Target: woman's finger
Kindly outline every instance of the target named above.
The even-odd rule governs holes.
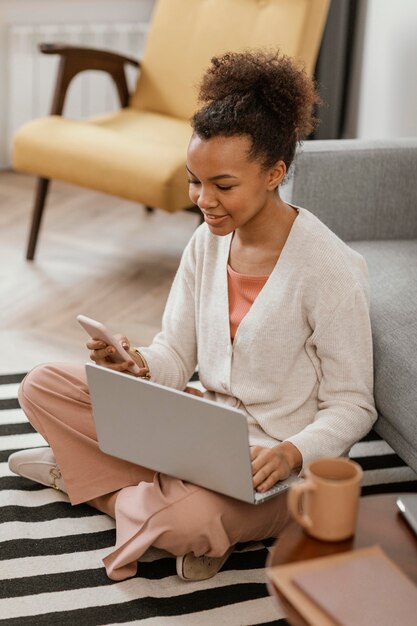
[[[268,463],[263,465],[253,476],[253,483],[256,488],[263,483],[276,469],[276,468],[272,463]]]
[[[270,489],[280,480],[282,479],[282,475],[281,477],[279,470],[274,470],[268,477],[268,478],[261,483],[258,487],[256,487],[257,491],[262,492],[268,491]]]
[[[98,364],[103,363],[110,363],[112,362],[111,358],[115,351],[113,347],[107,347],[106,349],[102,350],[95,350],[90,353],[90,359],[93,361]]]
[[[252,472],[253,474],[260,470],[263,466],[269,463],[274,462],[274,458],[271,455],[269,450],[261,447],[257,453],[252,456]]]
[[[86,343],[86,347],[90,350],[97,350],[106,348],[107,345],[104,341],[100,340],[93,339],[89,339]]]
[[[264,449],[263,447],[259,446],[251,446],[250,449],[250,455],[252,460],[255,460]]]
[[[129,350],[130,348],[130,342],[127,336],[123,335],[118,333],[119,334],[115,334],[114,336],[118,343],[119,344],[126,350]]]
[[[131,346],[130,341],[127,337],[123,335],[120,339],[121,344],[125,350],[129,350]]]
[[[144,368],[140,368],[138,372],[134,373],[130,372],[130,371],[126,373],[132,374],[134,376],[139,378],[144,377],[149,374],[149,369],[145,367]]]
[[[200,397],[204,397],[204,394],[199,390],[195,388],[189,387],[187,387],[183,390],[188,394]]]
[[[133,361],[128,360],[130,361],[125,361],[116,363],[110,362],[107,365],[108,368],[116,371],[129,373],[128,372],[129,368],[130,367],[134,364]]]

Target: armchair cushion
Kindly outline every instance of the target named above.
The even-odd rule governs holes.
[[[173,212],[190,206],[185,180],[184,157],[191,134],[191,128],[188,122],[155,113],[128,108],[117,112],[81,121],[52,116],[29,122],[19,130],[15,138],[13,164],[16,169],[24,170],[46,178],[57,178],[71,183]]]

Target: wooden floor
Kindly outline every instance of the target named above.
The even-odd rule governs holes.
[[[88,359],[88,352],[84,347],[86,336],[75,320],[77,314],[82,313],[105,322],[113,332],[123,332],[137,344],[147,345],[159,329],[165,301],[183,249],[199,222],[197,216],[183,212],[172,215],[159,211],[148,215],[140,205],[54,181],[48,198],[35,261],[29,262],[24,259],[32,207],[35,178],[6,171],[0,173],[0,373],[22,372],[38,363],[53,360],[83,361]]]

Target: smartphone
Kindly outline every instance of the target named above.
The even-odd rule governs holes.
[[[77,320],[79,323],[89,335],[92,339],[101,340],[115,348],[116,352],[108,356],[115,362],[131,361],[132,359],[131,355],[124,349],[120,341],[115,338],[111,334],[103,324],[93,319],[83,315],[78,315]],[[139,373],[140,369],[136,363],[128,368],[132,373]]]
[[[407,494],[399,497],[396,502],[397,506],[411,527],[417,536],[417,494]]]

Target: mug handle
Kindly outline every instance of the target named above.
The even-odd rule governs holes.
[[[310,480],[307,479],[299,483],[292,485],[288,492],[288,497],[287,502],[289,510],[294,519],[304,528],[308,529],[312,527],[313,523],[311,517],[303,511],[300,512],[300,503],[305,492],[310,491],[315,491],[316,487],[314,483]]]

